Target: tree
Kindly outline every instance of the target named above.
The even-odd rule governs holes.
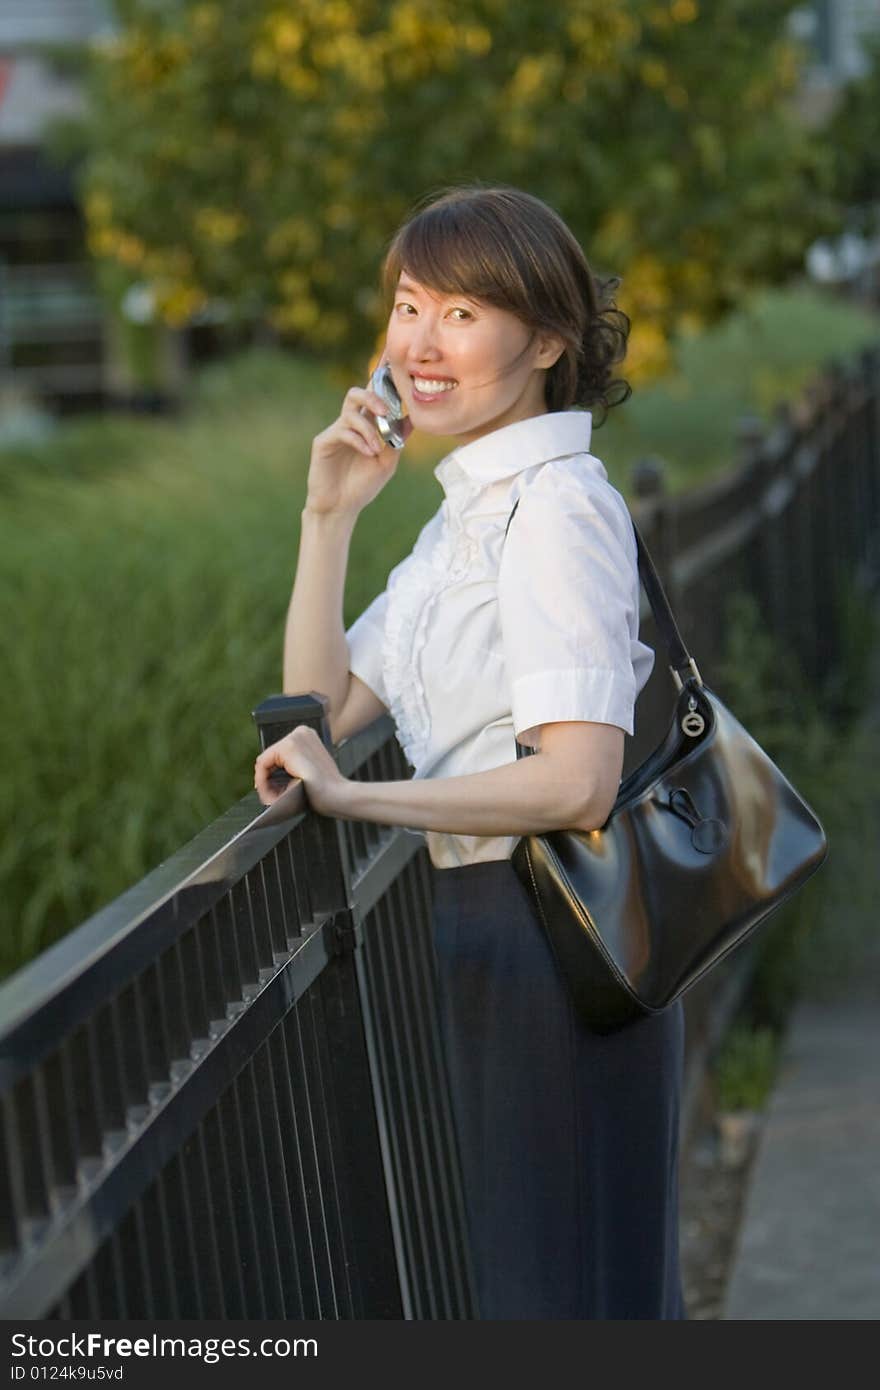
[[[155,285],[162,315],[174,324],[218,298],[238,317],[268,320],[290,342],[362,370],[383,323],[376,271],[390,234],[415,201],[431,190],[470,179],[517,184],[548,200],[570,223],[597,271],[624,276],[618,302],[635,320],[628,369],[636,377],[664,367],[670,333],[723,315],[753,283],[781,279],[800,266],[804,247],[828,227],[829,204],[816,194],[828,180],[828,153],[802,130],[790,108],[800,55],[783,26],[791,0],[560,0],[552,7],[539,0],[183,0],[158,6],[151,0],[117,0],[120,34],[94,56],[83,187],[92,251]]]

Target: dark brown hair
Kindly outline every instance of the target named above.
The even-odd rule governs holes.
[[[621,281],[615,275],[603,280],[595,277],[578,242],[561,217],[542,200],[514,187],[474,184],[446,188],[416,207],[389,243],[382,269],[382,282],[389,313],[399,276],[403,270],[428,288],[444,294],[464,293],[514,313],[530,330],[557,333],[565,343],[564,352],[547,372],[545,395],[548,411],[561,411],[577,406],[602,409],[596,427],[602,424],[609,408],[626,400],[632,392],[628,382],[613,375],[613,367],[625,358],[630,324],[629,316],[616,308],[612,296]]]

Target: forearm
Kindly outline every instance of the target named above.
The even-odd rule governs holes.
[[[605,822],[597,806],[596,789],[584,785],[584,778],[569,779],[560,764],[541,753],[483,772],[455,777],[387,782],[348,782],[345,805],[338,813],[348,818],[456,834],[484,836],[536,833],[565,828],[593,829]]]
[[[333,712],[338,712],[344,702],[349,682],[349,656],[342,615],[344,590],[350,542],[356,519],[351,515],[315,514],[304,509],[302,514],[299,550],[295,580],[286,618],[283,659],[283,689],[285,693],[297,694],[315,690],[328,695]]]

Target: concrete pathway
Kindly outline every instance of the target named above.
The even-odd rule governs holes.
[[[880,1319],[880,1003],[867,989],[854,1001],[802,1002],[793,1013],[777,1083],[769,1105],[753,1166],[724,1313],[725,1320]]]
[[[725,1320],[880,1320],[880,923],[875,927],[880,897],[880,796],[870,796],[849,843],[830,840],[829,857],[836,854],[837,865],[827,907],[826,956],[791,1016],[777,1080],[765,1117],[754,1160],[723,1315]],[[880,760],[880,651],[874,650],[873,700],[864,720],[864,765],[875,770]],[[866,854],[873,857],[874,889],[858,860]]]

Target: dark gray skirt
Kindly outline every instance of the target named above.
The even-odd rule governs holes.
[[[685,1319],[680,1275],[678,1235],[678,1141],[684,1046],[683,1004],[606,1036],[593,1033],[578,1019],[538,919],[509,859],[434,871],[433,934],[438,966],[440,1020],[458,1139],[481,1319]]]

